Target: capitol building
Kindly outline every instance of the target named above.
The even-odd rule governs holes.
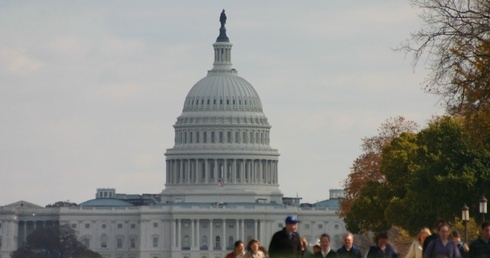
[[[279,151],[270,146],[271,127],[263,110],[260,98],[253,86],[238,74],[231,61],[232,44],[226,34],[226,16],[222,12],[219,35],[214,44],[214,62],[211,70],[190,89],[184,101],[183,108],[174,125],[175,134],[174,146],[166,151],[165,185],[161,193],[149,194],[118,194],[114,188],[100,188],[96,190],[95,198],[71,207],[60,205],[42,207],[24,200],[0,207],[0,258],[6,258],[25,242],[27,235],[39,226],[52,224],[69,225],[75,230],[80,241],[92,250],[108,258],[219,258],[231,251],[235,241],[256,238],[267,248],[272,235],[284,226],[284,219],[289,215],[296,215],[300,221],[297,231],[313,245],[322,233],[328,233],[332,240],[332,249],[340,248],[342,237],[346,232],[344,221],[338,217],[338,198],[342,196],[342,190],[330,190],[329,196],[325,193],[325,200],[314,204],[301,204],[299,197],[284,197],[279,187]]]

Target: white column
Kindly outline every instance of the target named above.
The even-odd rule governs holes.
[[[177,219],[177,236],[176,247],[179,248],[180,248],[180,243],[182,234],[181,229],[181,219]]]
[[[235,241],[239,240],[240,239],[239,236],[239,230],[240,228],[239,219],[235,219],[235,229],[236,227]],[[243,239],[242,240],[243,242]]]
[[[209,170],[208,166],[209,166],[207,157],[205,160],[204,158],[204,166],[205,180],[204,178],[205,182],[205,183],[209,183]]]
[[[196,244],[195,237],[195,224],[194,226],[195,220],[193,219],[191,219],[191,240],[190,238],[191,244],[191,250],[195,248]]]
[[[200,250],[200,242],[201,238],[200,233],[200,219],[197,219],[196,224],[196,245],[198,250]]]
[[[232,183],[235,184],[236,184],[236,179],[237,179],[236,175],[237,169],[236,170],[237,165],[237,161],[236,159],[232,159],[231,163],[232,165],[232,172],[231,170],[232,176]]]
[[[242,219],[241,222],[241,240],[245,242],[246,241],[245,236],[245,224],[244,226],[245,222],[244,224],[245,219]]]
[[[212,219],[208,220],[210,221],[209,226],[210,226],[210,230],[209,245],[210,250],[214,250],[214,246],[213,242],[214,244],[213,238],[214,240],[213,231],[213,221]]]
[[[177,220],[173,221],[172,222],[172,231],[174,234],[173,233],[174,237],[174,243],[173,247],[176,248],[177,248],[177,236],[178,238],[177,234],[176,223]]]
[[[226,251],[227,238],[226,237],[226,219],[223,219],[223,229],[222,242],[221,240],[222,246],[221,245],[222,251]]]

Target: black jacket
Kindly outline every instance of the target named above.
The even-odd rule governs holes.
[[[282,230],[275,233],[272,238],[270,243],[269,250],[269,258],[301,258],[301,250],[300,237],[298,233],[294,232],[291,239],[289,239],[289,236],[286,231],[286,228],[283,228]]]

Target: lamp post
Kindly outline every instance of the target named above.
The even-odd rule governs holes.
[[[487,212],[487,200],[483,194],[479,201],[479,211],[482,215],[482,223],[486,222],[485,221],[485,215]]]
[[[467,223],[469,220],[469,209],[467,205],[466,206],[466,202],[462,208],[462,219],[464,227],[465,233],[465,237],[464,241],[467,242]]]

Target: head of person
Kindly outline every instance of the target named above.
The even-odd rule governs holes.
[[[426,228],[422,228],[419,233],[417,239],[420,244],[423,244],[426,238],[430,235],[431,235],[431,230],[430,232],[429,228],[425,227]]]
[[[239,240],[235,242],[234,246],[234,250],[235,254],[240,254],[244,252],[244,243],[240,240]]]
[[[253,253],[256,253],[259,249],[260,248],[260,244],[259,240],[255,239],[251,239],[251,241],[250,239],[247,245],[247,249]]]
[[[353,246],[354,241],[354,237],[352,233],[347,233],[348,234],[345,234],[343,239],[344,243],[344,246],[345,248],[350,250]]]
[[[325,233],[326,234],[322,234],[320,238],[320,244],[322,251],[328,251],[330,248],[330,237],[329,235]]]
[[[485,222],[483,223],[482,223],[481,227],[482,231],[481,238],[484,240],[490,239],[490,224],[489,222]]]
[[[297,224],[301,221],[297,220],[296,216],[294,216],[290,215],[289,217],[288,215],[285,221],[286,227],[285,227],[288,234],[290,234],[294,232],[296,232],[297,228]]]
[[[448,223],[443,219],[438,219],[434,225],[434,229],[433,227],[434,232],[438,232],[439,229],[441,225],[446,224]]]
[[[461,240],[461,237],[458,231],[453,231],[451,234],[453,242],[457,245],[458,245]]]
[[[308,242],[306,238],[304,237],[303,236],[300,240],[301,248],[302,251],[306,250],[308,246]]]
[[[317,244],[313,246],[312,249],[314,254],[320,252],[321,250],[321,246]]]
[[[388,234],[385,232],[380,232],[375,235],[374,240],[376,244],[376,246],[382,249],[383,249],[387,246],[388,242]]]
[[[442,223],[437,230],[437,232],[439,236],[440,239],[444,241],[448,240],[450,233],[450,227],[448,223]]]

